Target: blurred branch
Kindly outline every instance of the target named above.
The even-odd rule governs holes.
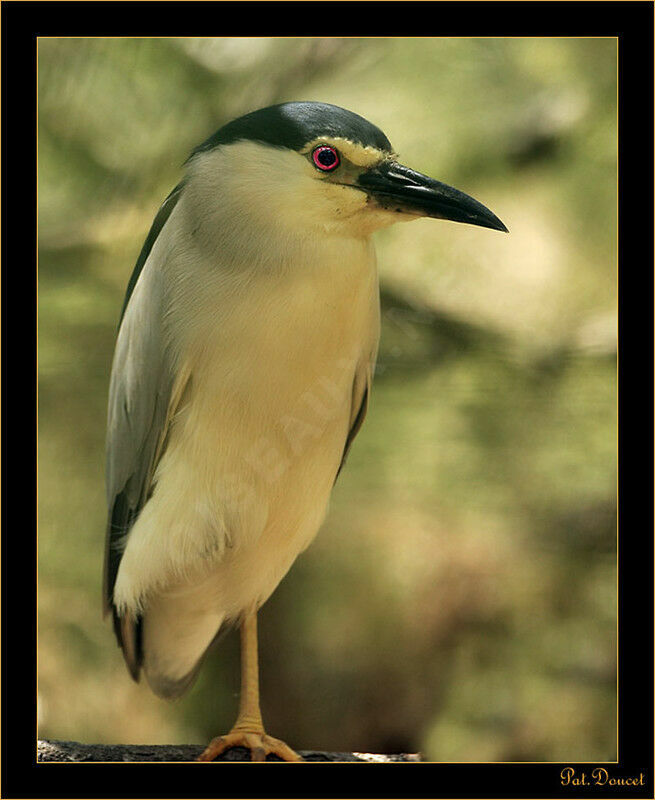
[[[467,321],[443,310],[415,302],[389,286],[381,286],[380,292],[383,333],[376,374],[380,377],[388,368],[397,367],[418,370],[427,369],[451,356],[461,357],[465,354],[491,350],[506,353],[510,351],[510,343],[500,332]]]
[[[286,97],[293,95],[305,86],[334,70],[336,65],[341,68],[361,50],[361,40],[350,39],[315,38],[306,41],[298,59],[290,64],[287,70],[274,77],[271,86],[272,102],[280,102]]]
[[[496,346],[507,344],[506,339],[501,333],[465,320],[443,310],[412,302],[395,290],[387,286],[382,286],[380,292],[382,313],[393,317],[401,315],[415,323],[425,326],[429,332],[443,341],[448,342],[459,351],[474,348],[483,342]]]

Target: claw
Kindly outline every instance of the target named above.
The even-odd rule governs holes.
[[[261,762],[266,760],[266,750],[262,747],[253,747],[251,753],[251,760],[254,762]]]
[[[282,741],[269,736],[262,731],[246,731],[240,730],[231,732],[223,736],[215,737],[197,759],[198,762],[209,762],[215,760],[220,754],[233,747],[243,747],[250,750],[252,762],[264,762],[268,754],[273,754],[287,762],[302,762],[303,758]]]
[[[225,741],[225,737],[214,737],[203,752],[197,759],[198,762],[212,761],[225,750],[228,746]]]

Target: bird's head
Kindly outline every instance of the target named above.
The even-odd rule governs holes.
[[[398,221],[427,217],[462,222],[503,231],[507,230],[501,221],[481,203],[460,191],[400,164],[387,137],[380,129],[359,115],[334,105],[311,102],[290,102],[261,109],[229,122],[193,151],[189,161],[190,181],[200,202],[214,202],[222,215],[232,209],[235,216],[258,222],[266,228],[272,225],[282,229],[364,236]]]

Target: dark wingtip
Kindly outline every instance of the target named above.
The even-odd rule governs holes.
[[[113,607],[113,616],[114,629],[118,643],[122,651],[129,673],[135,682],[139,682],[140,670],[143,662],[142,645],[142,621],[140,617],[134,617],[128,613],[121,617]]]

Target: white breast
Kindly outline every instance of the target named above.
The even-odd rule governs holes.
[[[207,263],[196,275],[192,297],[189,285],[171,275],[171,285],[179,285],[179,295],[171,305],[170,326],[180,325],[175,340],[185,342],[177,359],[192,376],[156,474],[156,489],[130,533],[116,582],[115,599],[119,606],[133,610],[147,608],[155,595],[207,581],[214,609],[231,618],[253,603],[263,603],[317,531],[323,519],[349,431],[371,371],[379,334],[378,288],[373,249],[367,240],[334,238],[293,251],[293,262],[274,272],[225,272]],[[184,261],[184,253],[167,269],[174,270]],[[193,302],[194,314],[182,313]]]

